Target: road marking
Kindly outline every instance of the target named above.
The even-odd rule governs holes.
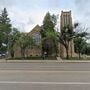
[[[90,73],[90,71],[48,71],[50,70],[46,71],[45,69],[45,71],[39,70],[40,71],[36,70],[38,71],[34,70],[33,71],[31,70],[0,70],[0,73]]]
[[[0,84],[37,84],[50,85],[90,85],[90,82],[30,82],[18,81],[0,81]]]
[[[52,74],[50,73],[54,74],[52,73],[56,74],[54,73],[63,74],[69,74],[73,73],[80,74],[81,72],[81,74],[85,73],[86,74],[90,74],[90,71],[35,71],[23,70],[0,70],[0,74],[3,73],[26,73],[37,74],[35,73],[40,74],[38,73],[45,74],[43,73],[48,74]]]

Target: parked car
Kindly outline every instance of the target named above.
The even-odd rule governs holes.
[[[3,52],[1,55],[0,53],[0,58],[5,58],[6,56],[5,52],[4,54]]]

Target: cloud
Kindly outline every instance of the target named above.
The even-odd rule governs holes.
[[[42,25],[42,23],[44,16],[46,13],[46,11],[40,10],[35,10],[35,12],[32,8],[32,10],[28,10],[28,9],[25,11],[24,11],[21,9],[16,7],[12,7],[14,8],[11,8],[7,11],[9,11],[9,16],[12,22],[13,26],[15,26],[19,28],[20,29],[22,29],[22,31],[27,31],[27,32],[31,30],[35,25],[38,25],[36,24]]]
[[[0,0],[0,8],[2,8],[6,7],[9,14],[9,16],[11,20],[11,23],[14,24],[12,25],[17,27],[21,30],[19,31],[23,30],[21,31],[30,31],[34,26],[38,24],[41,25],[43,21],[43,19],[46,13],[47,12],[51,9],[56,7],[59,6],[59,1],[61,0],[38,0],[40,1],[34,0]]]
[[[0,0],[0,6],[9,6],[13,4],[13,1],[11,0],[6,1],[8,0]]]
[[[30,31],[34,26],[38,24],[41,25],[42,23],[43,18],[45,13],[46,13],[47,10],[45,10],[45,6],[47,6],[47,3],[44,3],[47,1],[43,0],[38,1],[36,0],[0,0],[0,6],[1,10],[0,11],[5,7],[6,7],[9,14],[10,20],[11,18],[11,24],[12,22],[13,26],[17,27],[21,30],[19,31]]]
[[[90,28],[90,0],[74,0],[75,5],[76,7],[75,6],[77,15],[78,19],[79,18],[83,25],[84,25],[89,28]],[[90,32],[89,29],[88,32]]]
[[[75,0],[75,3],[78,10],[81,10],[79,12],[85,13],[90,12],[90,8],[89,10],[90,4],[90,0]]]
[[[31,16],[28,20],[27,25],[34,24],[35,22],[35,21],[31,19]]]
[[[60,1],[62,0],[46,0],[48,1],[48,5],[51,7],[56,8],[60,7]]]
[[[60,11],[63,10],[72,10],[72,13],[74,17],[73,19],[80,22],[84,23],[87,27],[90,27],[90,9],[89,11],[90,7],[89,9],[90,4],[90,0],[0,0],[0,9],[4,8],[5,7],[7,8],[9,15],[10,18],[13,24],[13,26],[17,26],[20,30],[21,31],[30,31],[34,26],[38,24],[41,25],[44,17],[46,13],[46,12],[50,11],[51,15],[52,13],[56,14],[60,14]]]

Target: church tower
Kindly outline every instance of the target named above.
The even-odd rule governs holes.
[[[64,27],[68,25],[70,27],[72,27],[72,20],[71,11],[65,11],[67,12],[62,11],[61,13],[60,22],[60,30],[63,30],[63,26]],[[69,46],[69,50],[68,50],[70,58],[71,57],[75,56],[74,55],[74,45],[73,40],[71,40]],[[60,44],[60,54],[61,58],[67,57],[66,56],[66,50],[62,44]]]

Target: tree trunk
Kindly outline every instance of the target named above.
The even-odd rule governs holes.
[[[68,61],[69,57],[69,51],[68,53],[69,49],[69,42],[67,42],[67,44],[65,48],[66,48],[66,54],[67,54],[66,58]]]
[[[11,50],[11,57],[14,58],[14,50]]]
[[[66,54],[67,54],[66,58],[68,61],[69,57],[68,48],[66,48]]]
[[[25,56],[25,50],[23,49],[21,49],[21,57],[24,58]]]
[[[54,44],[55,53],[56,55],[55,56],[59,55],[58,54],[58,50],[55,40],[53,40]]]
[[[79,51],[79,61],[81,59],[81,55]]]
[[[26,52],[26,57],[28,57],[28,49],[27,47],[25,54]]]

